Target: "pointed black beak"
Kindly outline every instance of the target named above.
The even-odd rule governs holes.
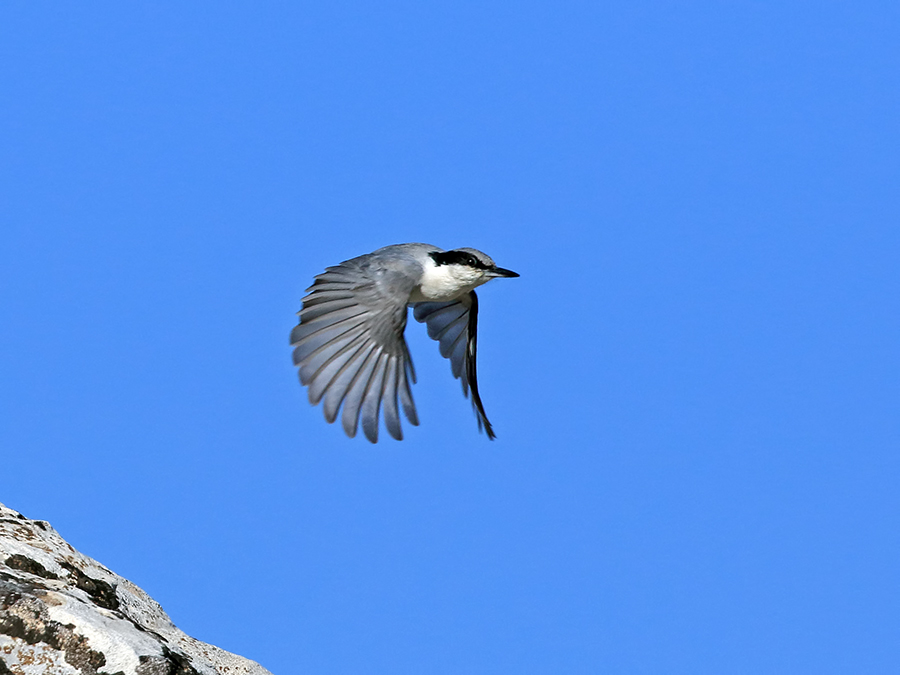
[[[500,277],[504,277],[513,278],[521,276],[517,273],[508,269],[501,268],[495,267],[492,271],[495,276]]]

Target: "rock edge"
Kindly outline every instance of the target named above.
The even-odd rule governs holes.
[[[191,638],[176,627],[160,606],[141,589],[73,548],[45,521],[31,520],[0,503],[0,675],[272,675],[269,671],[252,661]]]

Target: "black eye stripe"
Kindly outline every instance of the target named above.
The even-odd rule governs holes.
[[[490,268],[483,263],[469,252],[452,250],[443,252],[430,252],[429,254],[437,266],[448,264],[456,264],[473,267],[477,269],[486,270]]]

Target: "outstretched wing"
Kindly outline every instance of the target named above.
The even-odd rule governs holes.
[[[448,302],[422,302],[414,304],[414,316],[417,321],[426,323],[429,336],[439,342],[439,349],[442,356],[450,359],[451,369],[454,377],[461,380],[464,395],[468,397],[471,388],[471,399],[480,430],[483,430],[492,441],[496,436],[486,414],[478,391],[476,365],[478,299],[475,292],[471,291],[461,299]]]
[[[407,302],[416,277],[395,261],[388,268],[375,261],[362,263],[354,259],[326,269],[325,273],[318,275],[303,302],[299,324],[291,332],[294,365],[298,366],[301,384],[308,386],[309,401],[314,405],[322,401],[324,416],[329,423],[334,422],[342,405],[342,427],[348,436],[355,437],[360,418],[366,438],[377,443],[379,411],[383,404],[385,426],[392,437],[400,441],[403,437],[398,410],[398,397],[409,423],[419,425],[409,381],[415,382],[415,375],[406,342],[403,335],[407,319]]]

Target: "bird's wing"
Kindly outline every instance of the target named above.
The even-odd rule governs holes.
[[[393,261],[388,265],[371,260],[364,262],[354,259],[329,268],[317,277],[303,301],[299,324],[292,330],[293,362],[298,367],[301,384],[308,386],[309,401],[314,405],[322,401],[325,418],[330,423],[335,421],[339,408],[343,405],[342,424],[347,436],[355,436],[360,418],[365,436],[373,443],[377,441],[379,410],[383,406],[385,426],[392,437],[400,441],[403,437],[398,410],[398,399],[410,424],[419,425],[409,381],[415,382],[415,373],[403,333],[407,319],[407,302],[417,276],[405,263]]]
[[[429,336],[439,342],[439,349],[442,356],[449,358],[453,375],[461,380],[464,395],[468,397],[470,388],[472,404],[476,414],[479,430],[483,429],[491,440],[495,439],[495,434],[486,414],[478,391],[476,365],[478,300],[476,292],[472,291],[458,300],[447,302],[419,302],[414,305],[414,316],[417,321],[426,323]]]

